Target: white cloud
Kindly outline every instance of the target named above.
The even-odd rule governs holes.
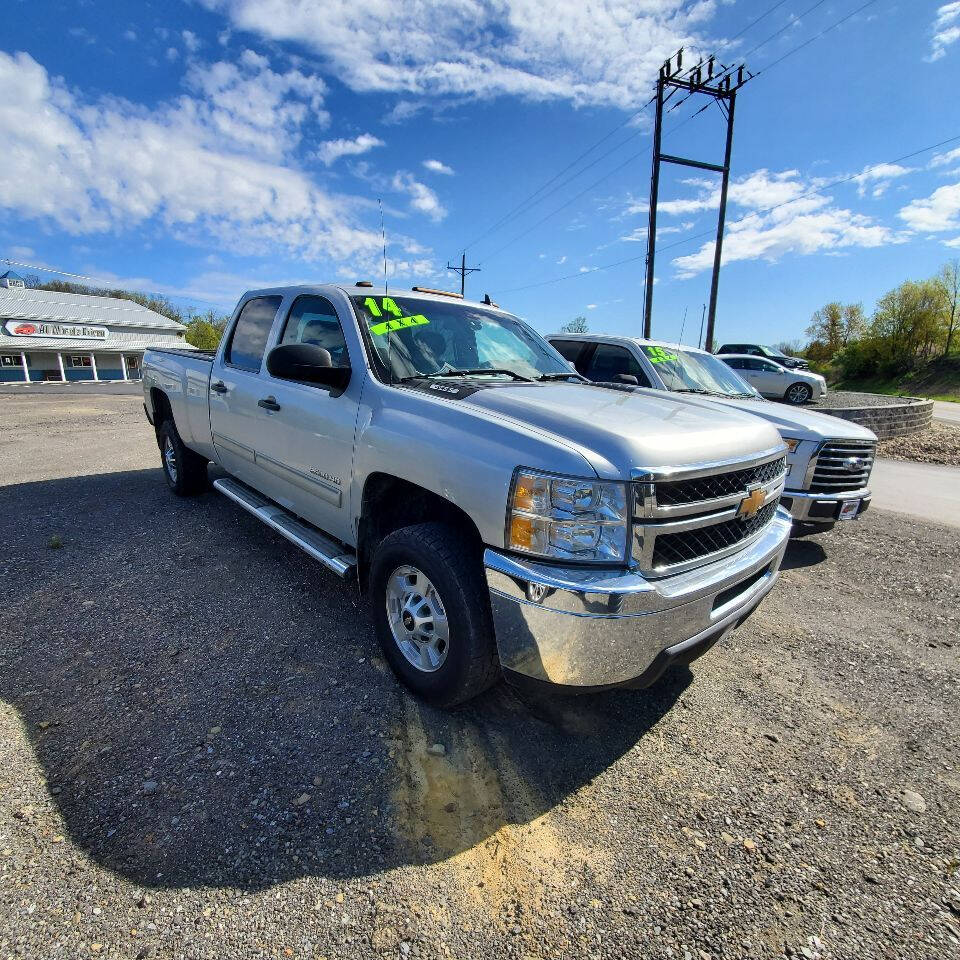
[[[379,231],[357,225],[356,212],[363,201],[329,195],[303,173],[289,155],[277,158],[257,149],[277,131],[289,142],[297,140],[297,127],[320,90],[302,75],[275,75],[262,60],[247,60],[244,66],[197,73],[210,99],[186,96],[148,108],[110,98],[88,103],[48,76],[46,70],[26,53],[0,54],[0,140],[0,206],[21,216],[45,221],[72,235],[129,229],[152,219],[181,238],[210,246],[211,239],[238,253],[281,249],[309,261],[325,257],[344,259],[378,249]],[[269,91],[279,82],[305,109],[292,111],[268,95],[264,102],[257,91]],[[263,82],[250,87],[246,81],[255,78]]]
[[[951,248],[956,248],[960,249],[960,236],[944,241],[944,245]]]
[[[900,210],[898,216],[913,229],[922,232],[933,232],[960,229],[960,182],[938,188],[927,198],[915,199]]]
[[[829,197],[816,191],[817,182],[804,182],[796,170],[775,173],[762,169],[729,185],[729,203],[749,212],[742,218],[728,220],[723,249],[723,263],[761,259],[773,262],[790,253],[805,255],[821,252],[833,253],[848,248],[869,248],[903,241],[902,237],[868,217],[834,205]],[[713,266],[714,245],[712,241],[703,244],[697,252],[673,260],[680,277],[690,277]]]
[[[452,168],[440,161],[435,159],[426,159],[422,164],[424,168],[431,172],[450,176],[454,175],[454,171]]]
[[[384,141],[368,133],[364,133],[353,139],[340,139],[322,142],[316,152],[317,158],[327,166],[331,165],[338,159],[345,156],[354,156],[363,154],[370,150],[384,145]]]
[[[854,180],[858,186],[858,194],[863,198],[869,190],[871,197],[878,198],[885,193],[893,180],[907,175],[914,172],[914,168],[905,167],[899,164],[881,163],[866,167]]]
[[[960,147],[956,148],[941,154],[935,154],[930,162],[930,168],[936,168],[950,165],[955,162],[960,161]]]
[[[186,49],[191,53],[196,53],[200,48],[201,42],[197,35],[191,31],[187,30],[183,30],[181,35]]]
[[[682,45],[708,48],[714,41],[703,33],[703,24],[715,11],[714,0],[646,0],[641,5],[632,0],[496,0],[396,0],[390,4],[384,0],[201,0],[208,8],[224,12],[233,28],[248,31],[263,38],[306,45],[321,55],[330,71],[355,91],[397,92],[408,103],[445,96],[489,98],[506,94],[537,101],[564,99],[578,104],[601,104],[635,108],[649,98],[649,87],[664,59]]]
[[[292,70],[282,73],[273,72],[266,57],[246,49],[235,62],[220,61],[209,65],[194,64],[188,72],[186,81],[189,88],[200,96],[197,101],[179,101],[181,110],[194,112],[198,119],[235,143],[267,155],[278,156],[289,151],[299,143],[301,126],[310,118],[322,125],[329,123],[329,115],[322,105],[326,87],[319,77]]]
[[[588,310],[592,310],[596,309],[597,305],[597,304],[592,303],[586,305],[586,309]]]
[[[391,185],[394,190],[405,193],[410,197],[410,207],[419,212],[423,213],[436,222],[441,220],[446,216],[447,212],[440,202],[436,193],[424,184],[416,180],[410,172],[398,171],[392,179]]]
[[[175,48],[171,46],[167,48],[165,55],[167,60],[171,62],[176,61],[179,57],[179,51]]]
[[[932,30],[931,50],[925,59],[929,62],[935,62],[946,55],[948,47],[960,39],[960,0],[939,6]]]
[[[132,29],[127,29],[123,34],[123,39],[134,43],[137,39],[137,33]]]
[[[559,259],[555,260],[557,265],[562,265],[566,262],[568,258],[567,255],[562,255]]]

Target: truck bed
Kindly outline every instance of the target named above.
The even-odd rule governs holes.
[[[215,351],[188,350],[181,348],[149,347],[150,352],[190,357],[206,361],[212,363],[215,356]]]

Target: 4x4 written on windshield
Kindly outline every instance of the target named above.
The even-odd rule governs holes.
[[[379,305],[373,297],[364,298],[364,305],[373,317],[382,317],[384,311],[394,315],[393,317],[380,323],[372,324],[369,328],[372,334],[381,335],[407,327],[429,324],[429,320],[421,314],[405,316],[392,298],[384,296]]]

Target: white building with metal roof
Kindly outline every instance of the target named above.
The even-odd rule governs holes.
[[[141,359],[146,349],[160,346],[193,349],[184,340],[185,326],[127,299],[65,293],[26,288],[15,274],[6,273],[0,279],[0,382],[21,382],[101,380],[135,380],[140,378]]]

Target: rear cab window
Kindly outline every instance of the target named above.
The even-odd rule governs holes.
[[[282,300],[280,296],[252,298],[244,304],[230,337],[224,353],[224,361],[227,365],[258,374],[260,370],[267,341]]]

